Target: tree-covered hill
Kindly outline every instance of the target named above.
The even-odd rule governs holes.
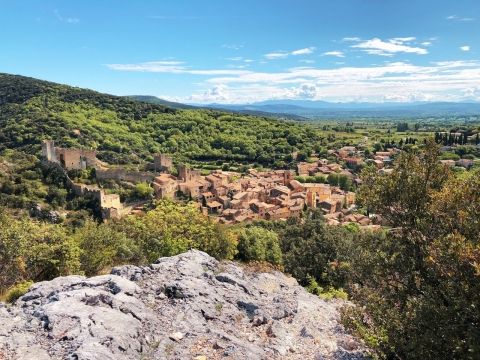
[[[159,98],[155,96],[143,95],[132,95],[126,97],[129,98],[133,100],[140,101],[153,104],[160,105],[176,109],[193,109],[198,108],[198,107],[181,103],[169,101]]]
[[[110,95],[15,75],[0,74],[0,149],[13,148],[37,155],[40,150],[40,140],[48,138],[56,140],[59,145],[69,147],[80,146],[99,150],[99,158],[112,163],[136,163],[151,159],[151,154],[158,152],[170,153],[180,160],[201,160],[241,162],[255,162],[265,165],[283,166],[291,160],[291,151],[298,150],[302,153],[308,153],[320,139],[317,130],[308,126],[260,117],[227,113],[221,111],[196,109],[182,110]]]

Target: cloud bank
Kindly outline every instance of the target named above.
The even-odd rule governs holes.
[[[271,99],[310,99],[330,101],[364,101],[373,102],[396,101],[404,102],[413,101],[450,101],[471,100],[480,101],[480,61],[451,61],[435,62],[421,66],[406,62],[392,62],[377,66],[354,67],[344,66],[335,68],[301,67],[290,68],[280,72],[264,72],[234,69],[196,69],[186,66],[183,62],[173,61],[157,61],[135,64],[112,64],[106,65],[113,70],[120,71],[166,73],[196,75],[202,78],[200,85],[205,89],[188,96],[180,97],[166,97],[172,100],[193,103],[247,103]]]

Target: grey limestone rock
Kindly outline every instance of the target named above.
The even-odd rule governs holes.
[[[41,360],[60,359],[82,360],[111,359],[312,359],[363,359],[366,349],[362,344],[345,332],[339,323],[339,308],[345,303],[337,300],[328,302],[308,293],[293,279],[279,272],[254,273],[233,262],[220,262],[200,251],[192,250],[184,254],[160,259],[150,266],[140,267],[128,265],[114,268],[110,274],[88,278],[80,276],[68,276],[36,284],[13,305],[0,305],[0,359],[37,359]]]

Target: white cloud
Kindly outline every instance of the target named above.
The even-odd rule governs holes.
[[[469,17],[463,17],[456,15],[451,15],[446,17],[446,20],[452,21],[456,21],[467,22],[473,21],[476,19]]]
[[[244,47],[244,44],[223,44],[222,47],[227,49],[234,50],[239,50]]]
[[[268,53],[264,55],[264,57],[270,60],[276,59],[285,58],[289,56],[289,53],[283,52],[275,52],[271,53]]]
[[[301,55],[306,55],[314,53],[315,47],[307,47],[309,48],[305,48],[292,51],[291,54],[292,55],[296,56]]]
[[[311,54],[315,51],[315,47],[306,47],[308,48],[304,48],[288,52],[284,51],[278,51],[265,54],[264,57],[270,60],[286,58],[291,55],[296,56],[303,55],[307,55]]]
[[[394,38],[390,39],[390,42],[397,44],[401,44],[405,42],[411,42],[416,40],[416,38],[414,37],[397,37],[399,38]]]
[[[316,98],[318,93],[319,93],[319,87],[316,85],[312,83],[303,83],[305,84],[301,84],[298,88],[293,89],[297,97],[305,99],[312,99]]]
[[[426,49],[414,46],[408,44],[416,39],[413,37],[406,37],[404,38],[394,38],[384,41],[378,38],[374,38],[369,40],[362,41],[354,45],[351,45],[352,48],[358,48],[369,54],[376,55],[386,56],[390,57],[398,53],[411,53],[420,55],[424,55],[428,53]]]
[[[375,102],[390,101],[412,101],[417,100],[454,101],[480,99],[480,60],[441,61],[421,66],[406,62],[391,62],[381,65],[375,65],[364,67],[351,67],[340,64],[336,68],[296,67],[277,72],[262,72],[233,69],[194,69],[179,61],[161,61],[136,64],[109,64],[109,68],[120,71],[135,71],[169,73],[189,75],[201,75],[206,78],[198,84],[204,89],[189,96],[174,99],[178,101],[202,103],[216,102],[229,103],[246,103],[271,99],[310,99],[332,101],[371,101]]]
[[[351,41],[356,42],[360,41],[362,40],[358,37],[344,37],[342,40],[342,41],[347,42],[353,42]]]
[[[183,62],[175,61],[155,61],[153,62],[147,62],[135,64],[106,64],[107,67],[113,70],[122,71],[141,72],[164,73],[186,74],[195,75],[217,76],[236,75],[240,75],[249,72],[245,70],[225,69],[217,69],[197,70],[186,67]]]
[[[466,45],[462,46],[461,45],[460,49],[465,52],[471,51],[470,50],[470,46]]]
[[[333,56],[342,58],[345,57],[344,53],[341,51],[327,51],[329,52],[325,52],[321,55],[326,56]]]

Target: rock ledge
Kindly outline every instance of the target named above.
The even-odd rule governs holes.
[[[114,268],[110,275],[92,277],[70,276],[36,284],[12,306],[0,305],[0,359],[42,360],[53,359],[89,360],[126,359],[330,359],[364,359],[365,348],[345,332],[339,322],[339,308],[345,303],[341,301],[325,301],[308,293],[293,279],[279,272],[269,273],[252,273],[232,262],[220,262],[200,251],[193,250],[177,256],[162,258],[150,266],[138,267],[130,265]]]

